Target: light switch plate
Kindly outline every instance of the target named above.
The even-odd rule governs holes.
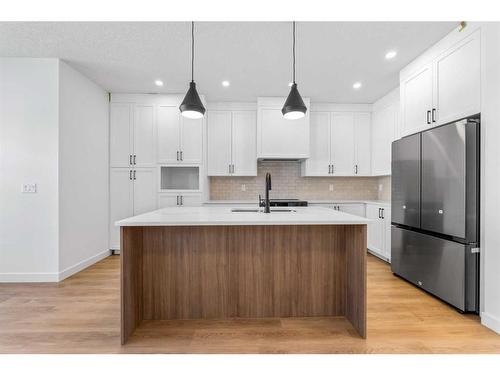
[[[329,184],[329,191],[333,191],[334,189],[333,184]]]
[[[246,191],[246,184],[242,184],[241,187],[241,191]]]
[[[380,184],[378,186],[378,191],[381,192],[382,192],[383,188],[383,186],[384,185]]]
[[[37,185],[35,184],[22,184],[21,188],[21,192],[24,193],[36,193],[37,191]]]

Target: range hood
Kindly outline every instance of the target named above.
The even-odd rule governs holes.
[[[281,97],[267,97],[265,98],[258,98],[257,108],[258,112],[257,127],[257,159],[264,161],[300,161],[309,158],[310,154],[310,137],[309,112],[308,110],[303,118],[293,120],[284,118],[281,110],[285,99]],[[305,106],[310,107],[310,99],[304,98]]]

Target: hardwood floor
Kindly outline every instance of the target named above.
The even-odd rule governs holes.
[[[367,340],[362,340],[345,318],[242,319],[225,321],[217,320],[147,321],[143,323],[125,346],[120,346],[119,273],[119,256],[112,256],[58,284],[0,284],[0,353],[500,353],[500,336],[480,324],[477,316],[460,314],[450,307],[393,275],[388,265],[372,256],[368,256],[368,315]]]

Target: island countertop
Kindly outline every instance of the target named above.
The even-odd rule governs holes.
[[[326,208],[320,207],[274,207],[271,209],[291,209],[295,212],[272,212],[268,214],[261,212],[232,212],[231,210],[239,207],[236,205],[232,207],[171,207],[165,208],[117,221],[114,225],[123,227],[128,226],[205,226],[228,225],[346,225],[367,224],[371,221],[365,218]]]

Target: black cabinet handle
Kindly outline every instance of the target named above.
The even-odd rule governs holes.
[[[132,156],[130,153],[129,158],[129,165],[132,165]]]
[[[136,180],[136,170],[134,170],[133,173],[133,180]]]
[[[435,123],[436,121],[435,117],[436,111],[436,110],[434,107],[432,110],[432,122]]]
[[[136,156],[134,153],[133,158],[133,165],[136,165]]]
[[[129,170],[129,180],[132,180],[132,170]]]
[[[430,115],[431,115],[431,111],[429,109],[427,112],[427,124],[431,124]]]
[[[180,160],[183,161],[183,151],[180,151]]]
[[[381,208],[379,208],[378,211],[378,218],[381,218]]]
[[[384,216],[384,208],[381,208],[381,219],[382,219],[386,218]]]
[[[358,166],[356,163],[355,168],[355,174],[358,174]]]
[[[179,151],[177,151],[176,154],[176,160],[179,161]]]

